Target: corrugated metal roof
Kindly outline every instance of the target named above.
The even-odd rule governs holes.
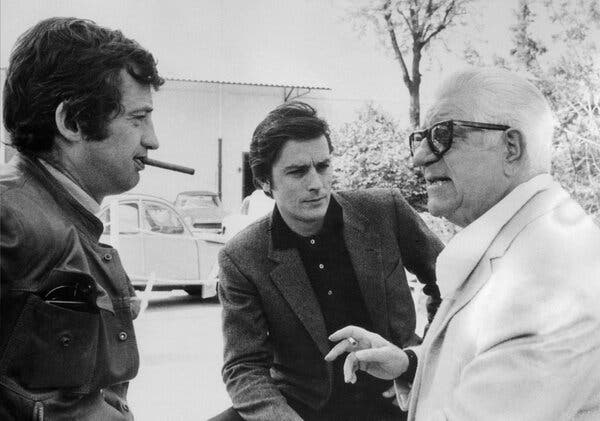
[[[299,85],[277,84],[260,83],[246,82],[224,81],[220,80],[205,80],[186,78],[173,77],[165,76],[165,79],[169,81],[194,82],[199,83],[209,83],[218,84],[235,85],[256,86],[267,87],[290,88],[295,88],[317,90],[331,90],[331,88],[318,86],[305,86]]]
[[[188,78],[176,77],[168,76],[164,76],[165,79],[171,81],[189,82],[202,83],[208,83],[219,84],[234,85],[257,86],[265,87],[288,88],[295,88],[315,90],[331,90],[331,88],[320,86],[295,85],[285,84],[272,84],[266,83],[244,82],[231,81],[217,80],[208,80]],[[8,67],[0,67],[0,71],[6,71]]]

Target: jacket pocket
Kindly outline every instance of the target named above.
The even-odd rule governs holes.
[[[74,391],[86,392],[94,371],[96,358],[99,327],[99,313],[76,311],[49,303],[34,294],[30,294],[13,331],[4,357],[0,364],[0,370],[25,388],[36,389],[70,388]]]

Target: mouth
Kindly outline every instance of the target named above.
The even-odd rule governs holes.
[[[317,203],[325,199],[327,197],[325,196],[321,197],[312,199],[305,200],[304,202],[309,203]]]
[[[143,156],[138,156],[133,159],[134,162],[137,170],[143,170],[145,167],[145,165],[142,160]]]
[[[435,187],[443,185],[445,183],[453,181],[450,178],[441,176],[429,176],[424,179],[426,179],[427,187]]]

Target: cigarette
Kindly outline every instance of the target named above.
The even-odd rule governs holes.
[[[156,160],[145,157],[139,159],[144,163],[144,164],[161,168],[169,170],[176,171],[192,175],[195,173],[195,169],[187,167]]]

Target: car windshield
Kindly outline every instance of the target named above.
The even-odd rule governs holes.
[[[176,206],[183,208],[211,208],[218,207],[215,196],[210,196],[180,196],[176,202]]]

